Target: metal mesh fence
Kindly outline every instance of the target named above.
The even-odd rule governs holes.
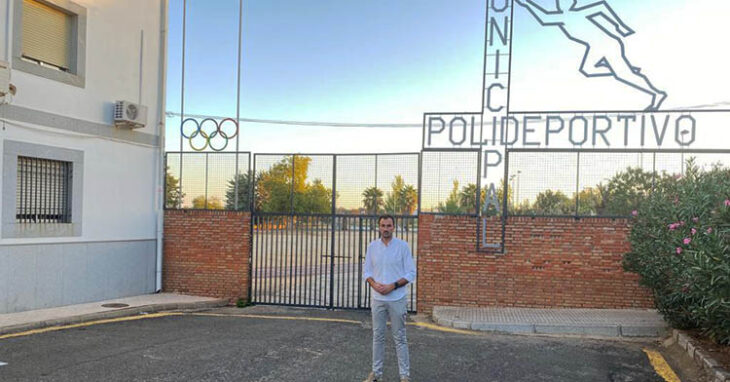
[[[370,155],[338,155],[336,172],[337,178],[337,212],[344,214],[368,214],[373,215],[385,213],[396,215],[412,215],[417,212],[419,195],[418,190],[419,154],[372,154]]]
[[[172,209],[214,209],[246,210],[250,209],[251,192],[250,153],[190,153],[168,152],[166,155],[165,208]]]
[[[402,215],[412,215],[417,212],[418,194],[419,154],[383,154],[349,155],[300,154],[294,155],[255,154],[256,190],[256,211],[262,213],[331,214],[334,201],[336,214],[373,214],[388,213]]]
[[[479,165],[479,151],[468,152],[460,151],[449,152],[445,151],[434,152],[422,152],[421,212],[449,214],[475,214],[477,209],[477,192]]]
[[[615,217],[629,216],[646,196],[650,195],[657,183],[667,178],[682,176],[690,164],[704,171],[716,166],[730,167],[730,152],[674,151],[627,151],[577,150],[523,150],[508,150],[508,211],[510,215],[547,216],[570,216],[587,217],[592,216]]]

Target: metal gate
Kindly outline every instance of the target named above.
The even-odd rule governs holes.
[[[254,211],[252,217],[251,302],[258,304],[265,304],[347,309],[367,309],[370,305],[370,288],[362,279],[362,267],[368,244],[378,238],[377,215],[387,212],[396,217],[396,237],[409,242],[416,263],[417,254],[418,216],[417,218],[420,154],[354,154],[350,155],[258,154],[254,155]],[[416,282],[408,284],[408,306],[410,311],[416,311]],[[410,191],[411,197],[403,197]]]

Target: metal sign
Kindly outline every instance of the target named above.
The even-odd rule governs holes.
[[[486,13],[482,107],[480,111],[455,113],[425,113],[423,123],[423,150],[480,150],[480,183],[487,196],[480,207],[479,250],[503,252],[506,215],[504,206],[493,191],[495,183],[502,182],[507,190],[506,172],[500,170],[505,164],[505,149],[514,147],[533,148],[598,148],[602,149],[655,148],[686,149],[715,144],[717,139],[706,131],[730,123],[721,119],[730,115],[728,109],[684,108],[663,108],[669,96],[666,84],[655,84],[651,76],[653,68],[642,68],[630,57],[627,37],[641,33],[640,27],[635,31],[609,1],[598,1],[586,4],[577,0],[487,0]],[[583,49],[582,57],[576,57],[575,69],[583,81],[615,80],[615,86],[630,89],[638,99],[645,97],[646,101],[628,109],[577,109],[555,111],[537,110],[514,110],[511,89],[513,80],[513,47],[516,12],[521,14],[519,21],[533,29],[531,37],[555,31],[560,33],[571,49]],[[489,234],[488,222],[494,222],[494,210],[502,213],[502,239]],[[549,52],[551,47],[540,47]]]

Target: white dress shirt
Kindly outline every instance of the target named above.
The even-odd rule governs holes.
[[[373,240],[368,246],[365,260],[363,268],[363,281],[371,277],[377,282],[383,284],[392,284],[404,277],[409,283],[414,282],[416,275],[416,270],[408,243],[397,238],[393,237],[387,246],[381,239]],[[381,301],[396,301],[401,299],[406,296],[407,288],[401,287],[392,291],[386,295],[382,295],[373,289],[371,289],[373,299]]]

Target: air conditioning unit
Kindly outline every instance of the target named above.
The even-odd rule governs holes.
[[[114,123],[116,127],[127,128],[141,128],[145,126],[147,122],[147,107],[142,105],[126,101],[117,101],[115,105],[114,114]]]

